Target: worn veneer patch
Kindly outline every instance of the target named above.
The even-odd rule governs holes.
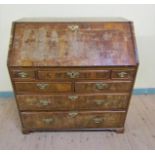
[[[78,23],[74,24],[70,23],[16,23],[14,28],[14,32],[13,45],[10,54],[11,54],[10,58],[13,58],[9,61],[9,65],[14,66],[93,66],[130,65],[134,65],[136,63],[131,30],[130,23],[126,22],[111,23],[107,22],[105,23]]]

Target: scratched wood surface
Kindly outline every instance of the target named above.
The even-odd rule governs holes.
[[[0,114],[1,112],[0,122],[1,126],[0,131],[0,149],[155,149],[155,120],[154,122],[155,114],[155,106],[154,101],[155,99],[155,95],[142,95],[140,96],[133,96],[131,100],[131,104],[128,115],[126,123],[126,130],[124,134],[117,134],[114,132],[40,132],[36,132],[31,134],[25,135],[22,134],[20,128],[20,123],[14,98],[0,99]]]
[[[44,22],[18,22],[14,24],[14,36],[11,48],[10,47],[9,65],[12,66],[109,66],[134,65],[137,63],[135,57],[133,41],[132,27],[130,22],[75,22],[62,22],[64,23],[56,22],[55,23],[49,22],[50,23]]]

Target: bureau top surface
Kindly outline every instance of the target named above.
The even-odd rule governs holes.
[[[87,19],[85,23],[84,20],[75,21],[77,20],[65,21],[62,20],[48,21],[33,20],[29,21],[25,20],[21,20],[14,23],[13,26],[12,37],[9,54],[8,61],[8,65],[11,66],[61,66],[128,66],[137,64],[136,50],[134,44],[134,35],[132,31],[132,23],[127,21],[109,21],[95,20],[91,22],[91,21]]]

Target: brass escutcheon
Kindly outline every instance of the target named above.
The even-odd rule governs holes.
[[[67,97],[69,98],[69,99],[73,101],[74,101],[79,97],[76,95],[71,95]]]
[[[97,105],[101,105],[105,103],[105,100],[95,100],[95,102]]]
[[[43,90],[47,88],[48,84],[44,83],[38,83],[37,86],[39,89]]]
[[[66,73],[68,74],[67,75],[71,78],[76,78],[81,74],[77,71],[70,71]]]
[[[124,78],[128,73],[124,72],[119,72],[118,75],[120,78]]]
[[[103,122],[103,118],[95,117],[97,118],[93,118],[93,121],[97,124],[102,123]]]
[[[108,88],[108,84],[106,83],[96,83],[96,89],[101,90]]]
[[[74,117],[78,115],[78,112],[74,111],[72,111],[68,113],[69,116],[73,118]]]
[[[68,29],[73,32],[74,32],[79,30],[79,25],[74,24],[72,25],[68,25]]]
[[[42,121],[47,124],[49,124],[53,123],[54,119],[52,118],[44,118]]]
[[[24,72],[19,72],[17,73],[19,77],[23,78],[27,78],[28,77],[28,73]]]
[[[43,106],[47,106],[49,104],[48,100],[45,100],[41,99],[40,101],[39,99],[39,104],[41,104]]]

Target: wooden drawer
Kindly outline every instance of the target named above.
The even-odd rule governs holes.
[[[35,80],[35,71],[31,70],[12,70],[11,72],[13,80],[17,80],[21,81],[26,80]]]
[[[111,79],[119,79],[124,80],[122,79],[127,80],[133,80],[135,76],[135,70],[112,70],[111,77]]]
[[[71,111],[67,112],[22,112],[21,115],[22,120],[24,128],[28,130],[36,130],[34,129],[43,130],[50,130],[63,129],[61,130],[69,129],[73,129],[92,128],[119,128],[123,126],[125,117],[125,112],[118,111],[116,112],[112,112],[92,111],[86,111],[88,112],[80,111]]]
[[[61,71],[57,70],[53,71],[46,70],[38,71],[38,78],[42,80],[61,80],[68,79],[66,80],[71,79],[109,79],[110,77],[110,71],[108,70],[78,70],[72,69],[74,70],[59,70]]]
[[[21,92],[32,93],[30,92],[34,93],[32,92],[37,93],[37,92],[40,93],[50,93],[65,92],[71,92],[73,88],[72,87],[72,83],[70,82],[45,82],[47,83],[43,82],[15,82],[15,89],[17,92]]]
[[[35,95],[18,95],[16,96],[18,105],[20,110],[35,110],[33,111],[40,110],[76,110],[74,109],[83,110],[126,110],[128,101],[128,95],[124,95],[116,94],[118,95],[109,94],[105,95],[101,94],[91,94],[87,95],[75,94],[71,94],[67,95],[41,95],[43,96]]]
[[[90,95],[91,94],[87,95],[79,95],[77,101],[79,103],[75,104],[78,106],[75,108],[82,110],[126,110],[128,103],[128,97],[130,96],[126,95],[114,94],[115,95],[111,94],[94,94]]]
[[[118,128],[123,127],[125,116],[125,112],[105,112],[99,111],[96,111],[92,112],[79,112],[79,115],[77,116],[76,123],[77,128]]]
[[[132,86],[132,82],[128,81],[120,81],[122,82],[116,81],[92,81],[90,82],[76,82],[75,85],[75,92],[84,92],[82,93],[86,92],[84,93],[91,92],[126,92],[130,91]]]
[[[33,111],[40,110],[71,110],[75,109],[75,100],[71,99],[72,95],[18,95],[16,96],[18,105],[20,110],[35,110]]]

